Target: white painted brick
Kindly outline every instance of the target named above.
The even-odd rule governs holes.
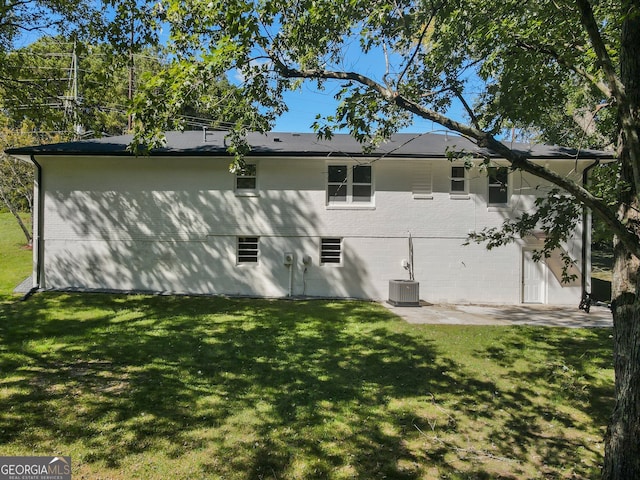
[[[233,192],[234,176],[228,172],[229,158],[41,158],[45,196],[44,225],[46,288],[78,287],[275,296],[288,295],[289,269],[282,264],[283,252],[294,252],[293,294],[386,299],[389,279],[408,278],[400,262],[408,257],[408,234],[413,235],[415,270],[422,298],[434,302],[517,303],[521,302],[521,244],[516,244],[489,251],[478,245],[462,246],[469,232],[489,226],[499,226],[505,217],[532,206],[533,196],[520,196],[520,189],[526,187],[526,194],[535,193],[536,180],[528,175],[512,174],[511,209],[488,209],[486,179],[476,168],[469,172],[469,198],[453,200],[449,192],[450,163],[445,160],[431,160],[432,198],[414,200],[412,189],[416,161],[382,160],[374,163],[375,209],[327,209],[325,187],[327,164],[324,159],[258,158],[259,196],[242,198]],[[320,237],[344,237],[344,263],[340,266],[319,266]],[[260,262],[256,265],[236,265],[236,239],[238,235],[260,236]],[[562,287],[548,274],[547,300],[554,303],[577,303],[580,287]],[[579,231],[567,251],[580,258]],[[558,162],[560,172],[570,173],[575,162]],[[300,259],[309,254],[313,261],[305,271]]]

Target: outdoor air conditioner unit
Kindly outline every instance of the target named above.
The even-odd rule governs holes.
[[[419,282],[411,280],[389,280],[389,296],[388,303],[395,306],[411,306],[416,307],[420,305],[419,300]]]

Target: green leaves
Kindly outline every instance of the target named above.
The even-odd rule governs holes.
[[[63,131],[75,135],[86,133],[95,136],[107,134],[122,134],[127,128],[127,104],[130,68],[128,58],[123,59],[113,53],[105,44],[93,45],[80,42],[70,42],[64,37],[50,38],[46,37],[26,47],[10,53],[4,68],[11,69],[15,74],[15,83],[4,89],[0,86],[0,101],[12,127],[18,128],[24,119],[32,120],[34,129],[46,131]],[[134,64],[131,68],[134,78],[146,72],[157,72],[161,67],[161,60],[156,51],[148,50],[134,56]]]
[[[521,213],[515,219],[506,219],[500,227],[486,228],[479,232],[469,234],[466,244],[473,242],[478,243],[484,243],[489,250],[532,236],[542,239],[542,245],[534,253],[533,257],[536,262],[549,257],[558,251],[563,264],[563,282],[569,282],[576,279],[569,273],[569,269],[575,264],[575,260],[570,257],[565,250],[565,246],[570,239],[577,234],[575,227],[579,224],[582,213],[582,208],[573,198],[557,189],[553,188],[545,195],[535,199],[535,208]]]
[[[575,81],[585,81],[576,75],[576,68],[584,69],[593,58],[575,6],[569,1],[518,2],[514,0],[498,3],[481,0],[434,1],[366,2],[355,0],[337,3],[329,0],[266,0],[255,2],[232,0],[178,2],[174,0],[165,4],[163,17],[171,28],[171,49],[177,57],[216,66],[227,63],[227,70],[242,72],[242,86],[258,105],[276,114],[285,110],[280,94],[291,87],[288,76],[278,75],[278,64],[299,72],[318,72],[317,78],[322,79],[321,71],[349,71],[359,48],[369,64],[361,73],[391,92],[398,92],[424,108],[444,113],[463,96],[468,105],[475,106],[474,116],[482,127],[492,134],[498,134],[506,127],[543,129],[552,114],[566,117],[567,93],[575,88]],[[407,124],[409,116],[397,114],[380,94],[352,84],[340,97],[341,102],[336,115],[326,116],[322,128],[346,128],[359,138],[375,136],[374,129],[386,135]]]
[[[506,1],[468,0],[411,0],[389,1],[275,0],[171,0],[164,5],[164,18],[171,30],[169,50],[181,67],[162,77],[161,88],[151,82],[149,100],[136,103],[139,130],[152,132],[166,121],[212,73],[223,74],[239,89],[234,98],[234,130],[269,129],[276,117],[287,109],[282,93],[310,80],[322,87],[325,82],[342,81],[335,113],[317,117],[312,127],[321,137],[329,138],[335,130],[346,130],[365,145],[373,145],[411,123],[415,115],[438,123],[490,147],[510,162],[563,188],[605,218],[609,226],[631,241],[609,206],[601,204],[576,184],[529,163],[523,156],[497,141],[507,130],[532,138],[543,138],[577,148],[608,145],[616,138],[618,103],[610,102],[611,78],[602,68],[606,53],[617,62],[622,22],[619,3],[611,0],[586,5],[596,20],[599,33],[586,25],[583,13],[574,0]],[[594,48],[598,33],[605,50]],[[194,69],[180,63],[184,61],[200,65]],[[627,115],[628,123],[638,124]]]

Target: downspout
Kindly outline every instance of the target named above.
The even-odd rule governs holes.
[[[586,291],[587,273],[586,265],[587,261],[587,247],[590,251],[591,245],[587,246],[587,242],[590,242],[590,231],[587,230],[587,223],[589,219],[590,211],[585,207],[583,207],[582,218],[582,245],[581,260],[582,264],[581,273],[581,298],[585,298],[586,295],[592,293]],[[582,177],[582,185],[585,189],[587,187],[589,171],[601,163],[598,158],[593,163],[589,165],[583,170]]]
[[[34,256],[35,262],[35,281],[34,285],[26,295],[21,300],[26,300],[37,291],[41,288],[42,282],[42,274],[44,255],[44,246],[42,242],[43,232],[43,222],[44,200],[42,185],[42,167],[36,160],[34,155],[30,155],[30,159],[36,169],[37,195],[35,205],[37,222],[34,226],[33,237],[33,241],[35,245],[35,252]]]
[[[293,263],[289,265],[289,278],[288,293],[288,297],[292,297],[293,295]]]

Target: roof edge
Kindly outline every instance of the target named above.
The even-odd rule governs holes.
[[[265,134],[257,133],[248,133],[247,140],[252,149],[247,156],[254,157],[304,157],[313,156],[369,158],[375,157],[392,158],[449,158],[452,151],[460,151],[474,157],[489,156],[493,158],[504,158],[484,148],[480,148],[468,139],[452,134],[396,134],[369,153],[364,150],[365,146],[347,134],[336,134],[329,140],[321,140],[315,133],[292,133],[270,132]],[[24,155],[76,156],[85,155],[134,157],[146,157],[128,150],[134,136],[124,135],[117,137],[108,137],[80,141],[7,149],[6,153],[13,156]],[[190,132],[166,132],[167,143],[165,147],[150,150],[148,156],[162,157],[201,156],[230,156],[226,136],[228,132]],[[516,144],[509,142],[506,146],[530,159],[598,159],[602,161],[615,160],[615,153],[600,150],[578,149],[550,145]]]

